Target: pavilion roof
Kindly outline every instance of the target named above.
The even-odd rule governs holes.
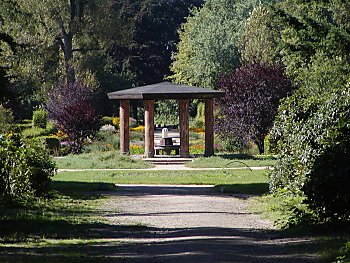
[[[147,100],[177,99],[201,99],[216,98],[224,96],[225,93],[222,91],[215,90],[197,87],[178,84],[173,83],[169,82],[163,82],[134,88],[108,93],[109,99],[116,100],[130,100],[134,99]]]

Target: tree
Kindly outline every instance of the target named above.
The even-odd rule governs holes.
[[[259,5],[261,1],[255,0],[239,0],[235,1],[223,0],[207,0],[202,8],[194,8],[191,13],[186,22],[182,27],[180,33],[180,41],[178,44],[178,50],[174,57],[174,61],[171,67],[172,72],[174,73],[171,77],[175,82],[211,88],[215,88],[222,74],[226,74],[239,67],[240,63],[240,56],[238,50],[238,41],[243,30],[243,26],[253,8]],[[271,1],[262,1],[265,2],[273,2]]]
[[[170,75],[170,71],[169,67],[171,63],[171,58],[172,54],[175,50],[175,46],[179,39],[177,31],[185,20],[189,13],[190,8],[194,6],[198,6],[203,3],[203,0],[147,0],[135,0],[128,4],[131,6],[125,9],[124,16],[134,17],[134,30],[132,36],[132,45],[124,46],[115,45],[111,51],[116,62],[119,71],[128,72],[134,74],[134,80],[137,85],[143,85],[155,83],[162,81],[165,77]]]
[[[271,6],[265,6],[261,5],[254,9],[244,25],[243,31],[239,43],[239,47],[241,55],[241,60],[244,62],[250,62],[259,61],[265,63],[280,63],[282,62],[280,54],[279,45],[281,38],[280,33],[283,29],[283,23],[280,22],[276,13]]]
[[[349,4],[345,2],[337,0],[329,2],[325,0],[315,1],[288,0],[275,6],[274,10],[280,21],[282,23],[281,38],[279,45],[280,52],[283,59],[283,64],[285,65],[287,74],[299,83],[303,83],[310,76],[309,72],[313,66],[319,67],[319,61],[323,56],[323,61],[332,60],[337,57],[337,64],[348,64],[350,47],[349,36],[349,19],[347,13],[339,10],[346,10],[349,12],[350,8]],[[307,14],[304,10],[308,10]]]
[[[29,118],[33,109],[44,104],[50,90],[62,81],[73,82],[75,78],[83,79],[86,84],[93,88],[103,101],[102,105],[106,104],[106,94],[112,86],[131,86],[126,75],[118,71],[114,66],[115,62],[110,51],[114,45],[123,46],[129,44],[134,26],[134,17],[126,18],[122,16],[125,1],[104,0],[100,1],[94,0],[47,1],[37,0],[5,0],[0,2],[0,11],[1,17],[0,32],[12,41],[1,41],[0,46],[1,52],[0,67],[5,69],[12,97],[9,104],[14,111],[16,117]],[[24,117],[22,113],[28,113]]]
[[[54,120],[58,128],[64,132],[67,136],[73,153],[80,153],[83,147],[84,142],[89,136],[93,136],[99,128],[98,117],[95,111],[92,101],[92,91],[80,81],[59,86],[49,94],[49,99],[47,105],[47,109],[49,113],[49,117]]]
[[[279,105],[279,101],[290,93],[292,88],[291,82],[286,76],[282,67],[277,65],[260,64],[256,62],[244,65],[229,75],[222,77],[220,84],[220,88],[226,92],[225,96],[218,100],[218,104],[220,112],[216,127],[221,137],[235,137],[241,140],[245,145],[253,141],[258,147],[260,154],[264,153],[264,140],[273,123]]]
[[[296,92],[281,103],[270,137],[276,147],[279,159],[270,176],[270,190],[275,193],[281,191],[292,196],[302,197],[312,212],[317,222],[327,222],[337,220],[349,221],[349,149],[349,117],[350,43],[349,18],[350,6],[347,1],[312,1],[290,0],[276,6],[275,10],[283,22],[283,28],[280,45],[281,55],[287,71],[299,87]],[[305,211],[300,211],[296,217],[305,215]]]
[[[42,2],[41,0],[19,0],[15,1],[7,1],[18,10],[16,15],[11,17],[16,19],[6,28],[18,40],[19,40],[29,48],[25,52],[32,51],[34,56],[40,54],[50,57],[46,59],[46,64],[51,62],[50,67],[63,65],[65,75],[67,82],[74,82],[76,75],[76,69],[79,68],[79,60],[90,53],[104,50],[111,44],[117,40],[121,42],[127,38],[128,27],[116,16],[116,12],[112,12],[113,8],[113,2],[109,0],[97,1],[91,0],[87,1],[75,0],[59,2],[52,0]],[[27,36],[24,38],[20,36]]]

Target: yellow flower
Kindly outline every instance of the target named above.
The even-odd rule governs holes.
[[[129,129],[132,131],[144,131],[145,127],[143,126],[137,126],[139,127],[131,128]]]

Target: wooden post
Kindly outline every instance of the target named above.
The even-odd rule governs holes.
[[[153,158],[154,156],[154,100],[145,100],[144,102],[145,108],[145,112],[144,116],[145,120],[145,154],[146,158]]]
[[[206,99],[205,102],[205,149],[204,156],[208,157],[214,155],[214,130],[213,128],[214,124],[213,105],[213,99]]]
[[[180,157],[187,158],[189,157],[189,100],[179,100],[179,115],[180,135]]]
[[[120,103],[120,150],[120,154],[125,155],[125,154],[129,154],[129,147],[130,143],[129,138],[129,123],[130,101],[128,100],[121,100]]]

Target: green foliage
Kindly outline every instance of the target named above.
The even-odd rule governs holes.
[[[327,220],[341,219],[348,220],[350,215],[349,207],[349,191],[350,183],[348,169],[349,145],[350,141],[348,136],[350,123],[349,101],[350,89],[346,87],[323,95],[323,97],[304,97],[300,91],[285,101],[282,106],[271,134],[271,139],[277,141],[279,153],[281,158],[272,173],[270,185],[272,191],[276,191],[281,188],[285,189],[296,195],[307,195],[306,201],[318,215],[322,221]]]
[[[201,102],[200,101],[197,105],[197,113],[195,117],[195,124],[194,124],[196,128],[204,128],[205,120],[205,103]]]
[[[155,111],[155,124],[159,124],[163,126],[168,125],[177,125],[179,122],[178,118],[179,114],[179,106],[176,100],[165,100],[163,101],[158,101],[156,102]]]
[[[43,109],[40,109],[35,111],[34,110],[32,119],[33,127],[35,127],[45,129],[47,124],[48,113],[47,111]]]
[[[280,33],[282,30],[283,23],[280,23],[279,18],[271,7],[267,6],[258,6],[253,11],[247,20],[244,26],[244,31],[239,42],[240,46],[241,60],[244,62],[251,62],[258,61],[269,64],[281,62],[279,42],[281,41]]]
[[[178,44],[178,51],[175,55],[171,69],[174,73],[171,77],[175,82],[200,86],[208,88],[215,88],[218,81],[221,75],[231,71],[239,66],[240,60],[238,49],[238,42],[242,33],[244,24],[253,8],[259,5],[261,1],[253,0],[246,1],[246,0],[231,1],[227,0],[209,0],[200,8],[194,8],[180,32],[180,41]],[[266,3],[271,1],[262,1]]]
[[[0,190],[0,202],[5,204],[10,203],[10,204],[26,200],[33,196],[33,191],[30,187],[29,174],[29,169],[28,165],[26,161],[26,152],[24,147],[21,147],[23,143],[18,135],[8,134],[10,135],[1,135],[0,144]]]
[[[350,7],[341,1],[310,1],[288,0],[275,5],[272,10],[275,15],[274,22],[279,21],[279,27],[272,27],[272,31],[280,27],[281,37],[274,38],[275,50],[279,50],[279,56],[288,73],[299,86],[298,90],[291,96],[283,101],[271,133],[270,144],[279,154],[280,158],[271,174],[270,188],[274,194],[280,191],[286,191],[288,195],[303,199],[303,204],[308,206],[293,211],[294,217],[289,222],[302,222],[305,218],[314,222],[326,222],[340,220],[348,221],[350,219],[349,204],[350,197],[348,191],[350,184],[348,163],[349,149],[349,92],[350,68],[348,63],[350,42],[348,27],[348,18],[346,14]],[[264,25],[270,25],[267,17]],[[311,218],[307,208],[313,212]]]
[[[0,194],[0,203],[10,204],[17,203],[21,203],[29,201],[32,197],[42,195],[47,189],[50,178],[54,173],[55,167],[48,154],[41,146],[33,142],[24,142],[19,135],[10,133],[11,134],[1,135],[0,142]]]
[[[282,24],[280,48],[279,48],[287,73],[294,78],[298,82],[302,82],[308,78],[310,68],[313,68],[314,62],[318,60],[317,57],[321,57],[325,61],[334,59],[335,65],[346,64],[348,57],[350,44],[349,39],[348,22],[346,12],[349,12],[350,6],[340,1],[311,1],[289,0],[276,5],[275,10]]]
[[[47,192],[49,184],[51,178],[55,172],[55,165],[50,156],[48,152],[42,145],[35,141],[27,141],[26,162],[29,169],[29,178],[30,186],[33,190],[36,196],[41,196]]]
[[[47,124],[46,128],[33,127],[32,124],[21,124],[16,126],[19,126],[19,129],[23,129],[21,133],[24,138],[34,138],[44,136],[49,136],[57,132],[57,129],[52,122],[49,121]]]
[[[85,153],[103,152],[107,152],[117,150],[119,150],[120,144],[120,140],[119,135],[112,131],[99,131],[96,135],[91,142],[85,144],[83,151]]]
[[[104,116],[100,119],[100,122],[101,126],[107,125],[111,125],[113,124],[112,122],[112,118],[114,117]]]
[[[315,218],[309,208],[302,202],[306,199],[304,197],[292,195],[286,191],[282,190],[277,192],[273,194],[267,194],[262,196],[254,197],[250,200],[250,208],[253,212],[261,214],[263,217],[273,221],[276,226],[283,229],[288,228],[299,225],[303,223],[309,223]],[[303,213],[308,216],[301,217],[299,213]],[[308,218],[310,222],[306,222],[306,218]]]
[[[222,146],[224,151],[231,153],[240,152],[238,153],[243,153],[248,151],[249,149],[248,144],[245,143],[237,137],[231,136],[226,136],[222,141]]]
[[[3,134],[8,132],[14,128],[14,119],[11,110],[6,108],[1,104],[0,105],[0,134]]]

